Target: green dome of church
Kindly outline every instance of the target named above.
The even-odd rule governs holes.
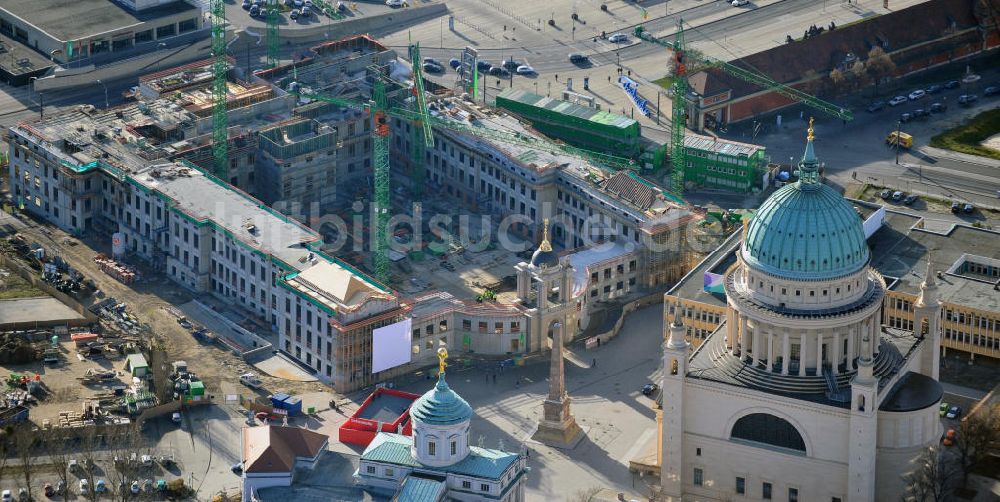
[[[471,406],[460,396],[448,387],[444,372],[440,372],[438,381],[434,388],[425,393],[412,404],[409,415],[415,420],[429,425],[452,425],[470,420],[473,413]]]
[[[868,264],[870,257],[861,219],[850,203],[832,188],[820,182],[818,172],[819,164],[813,151],[813,130],[811,124],[806,149],[800,164],[800,178],[798,182],[787,185],[770,196],[762,205],[747,226],[741,251],[744,260],[754,267],[771,274],[792,279],[816,279],[833,278],[855,272]]]

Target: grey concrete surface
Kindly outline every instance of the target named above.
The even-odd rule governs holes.
[[[37,298],[27,298],[8,300],[0,300],[0,321],[7,323],[41,322],[46,323],[62,321],[79,320],[84,319],[81,315],[54,298],[48,297],[41,297]]]

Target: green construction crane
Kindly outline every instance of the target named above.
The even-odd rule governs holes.
[[[212,38],[213,72],[212,96],[213,100],[213,140],[214,174],[228,183],[228,149],[227,82],[228,65],[226,53],[225,27],[226,23],[225,4],[224,0],[211,0],[211,9],[212,23],[211,34]]]
[[[273,68],[279,65],[279,58],[280,44],[278,24],[280,19],[280,15],[277,0],[268,0],[266,15],[266,21],[267,29],[266,33],[267,51],[267,64],[268,68]]]
[[[768,77],[724,61],[699,54],[695,55],[685,49],[683,20],[679,18],[673,42],[657,38],[645,31],[641,25],[635,28],[634,33],[640,39],[669,48],[673,53],[674,72],[671,87],[672,96],[671,155],[672,174],[671,189],[677,193],[682,193],[686,163],[686,148],[684,142],[684,137],[687,120],[687,106],[686,96],[688,91],[687,70],[689,65],[699,64],[701,68],[715,67],[745,81],[773,91],[845,121],[852,120],[854,116],[850,110],[825,101],[794,88],[775,81]]]
[[[411,189],[414,199],[420,199],[423,193],[425,156],[426,148],[434,148],[433,132],[428,117],[426,98],[422,73],[422,61],[420,53],[419,43],[409,45],[409,54],[412,66],[414,103],[413,110],[420,118],[414,119],[411,125],[410,164]]]
[[[376,236],[372,243],[373,265],[376,278],[384,284],[389,284],[389,238],[386,231],[391,207],[390,193],[389,150],[390,133],[384,82],[380,70],[375,69],[373,88],[372,112],[373,128],[374,200],[374,224]]]
[[[679,18],[673,48],[674,80],[672,86],[672,101],[671,106],[672,110],[671,139],[671,190],[679,195],[683,194],[686,165],[686,147],[684,140],[687,118],[687,104],[686,97],[688,90],[684,49],[682,22]]]

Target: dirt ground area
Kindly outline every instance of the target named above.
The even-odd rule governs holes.
[[[48,255],[58,255],[87,277],[92,278],[105,297],[111,296],[124,303],[140,322],[148,323],[156,335],[162,338],[170,361],[183,360],[205,382],[207,393],[213,395],[251,391],[237,382],[241,373],[254,370],[237,356],[217,346],[205,345],[190,335],[165,308],[186,303],[192,299],[192,293],[178,286],[161,274],[146,267],[136,259],[128,261],[139,270],[141,278],[131,285],[126,285],[101,272],[92,259],[99,252],[110,254],[111,240],[92,237],[74,238],[58,229],[42,224],[22,214],[21,218],[28,226],[21,232],[29,242],[36,242],[46,248]],[[263,376],[265,394],[279,392],[298,394],[304,392],[327,390],[324,385],[318,383],[289,382]],[[92,297],[82,301],[87,306],[101,299]]]
[[[78,356],[75,343],[69,340],[59,343],[58,350],[63,361],[59,364],[46,364],[40,361],[28,364],[10,365],[0,365],[0,377],[6,378],[10,373],[33,374],[41,375],[42,391],[37,394],[38,403],[31,407],[29,420],[40,427],[48,419],[53,426],[58,424],[59,413],[64,411],[82,412],[82,400],[113,392],[112,386],[127,384],[131,378],[125,368],[125,358],[121,356],[110,356],[116,352],[108,351],[108,355],[95,358],[85,358]],[[115,378],[91,384],[80,381],[89,369],[95,372],[116,371]]]
[[[524,260],[512,252],[501,249],[491,249],[478,252],[467,250],[460,253],[449,253],[444,260],[429,254],[423,261],[410,261],[413,271],[409,275],[405,285],[400,289],[409,294],[415,294],[423,291],[442,290],[450,293],[459,299],[472,299],[484,292],[485,286],[499,282],[506,276],[515,275],[514,265]],[[515,291],[498,294],[500,301],[514,301]]]

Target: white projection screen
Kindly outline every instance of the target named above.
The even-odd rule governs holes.
[[[373,330],[372,373],[377,373],[410,362],[412,353],[412,333],[411,329],[412,319],[408,318],[397,323]]]

